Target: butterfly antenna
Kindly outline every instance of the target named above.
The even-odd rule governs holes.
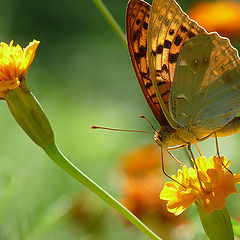
[[[109,130],[113,131],[128,132],[143,133],[148,133],[153,134],[153,132],[138,130],[126,130],[111,128],[96,126],[91,126],[91,129],[98,129]]]
[[[157,131],[149,120],[150,119],[147,119],[144,115],[140,115],[139,117],[145,119],[150,125],[155,132],[157,132]]]

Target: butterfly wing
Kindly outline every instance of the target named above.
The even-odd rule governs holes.
[[[198,138],[203,137],[204,133],[212,132],[222,127],[232,120],[236,115],[240,113],[240,61],[238,55],[237,50],[232,47],[228,39],[220,37],[217,33],[212,33],[207,35],[200,35],[188,41],[181,50],[177,63],[176,71],[171,89],[170,106],[170,112],[175,121],[181,126],[192,130]]]
[[[140,85],[146,99],[153,113],[161,126],[162,125],[166,124],[166,120],[160,106],[156,96],[154,88],[152,82],[149,70],[147,52],[147,32],[149,20],[149,16],[151,7],[149,4],[144,1],[140,0],[130,0],[127,7],[126,18],[126,29],[128,45],[129,50],[133,66]]]
[[[154,0],[152,5],[148,30],[148,39],[147,37],[148,46],[147,50],[148,54],[150,73],[157,97],[166,118],[172,127],[177,128],[176,124],[169,113],[169,109],[168,107],[170,90],[173,79],[179,53],[186,42],[193,37],[194,37],[201,33],[206,33],[206,31],[184,13],[178,4],[173,0]]]

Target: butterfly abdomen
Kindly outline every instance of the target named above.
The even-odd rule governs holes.
[[[223,127],[220,129],[216,131],[217,136],[220,137],[224,137],[235,134],[236,133],[240,131],[240,117],[235,117],[235,118]]]

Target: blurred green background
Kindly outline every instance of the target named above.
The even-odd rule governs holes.
[[[88,0],[73,1],[45,0],[36,2],[27,0],[11,0],[1,2],[0,29],[0,40],[8,43],[13,40],[25,47],[33,39],[41,40],[33,63],[29,69],[27,76],[27,84],[43,106],[54,130],[56,140],[61,150],[82,170],[105,189],[117,198],[121,198],[119,165],[123,154],[136,147],[152,141],[152,136],[147,134],[110,132],[91,130],[90,125],[96,125],[114,127],[121,129],[151,130],[146,122],[138,118],[138,114],[145,114],[158,129],[158,125],[149,109],[138,84],[126,49],[115,35],[92,1]],[[0,123],[2,140],[0,146],[0,240],[56,239],[60,240],[67,239],[146,239],[146,237],[133,227],[128,226],[122,218],[101,200],[61,170],[45,155],[43,151],[30,140],[15,122],[8,109],[5,101],[1,101],[0,105],[1,111]],[[239,168],[239,149],[240,134],[220,140],[220,151],[233,162],[231,168],[235,173]],[[125,11],[128,0],[104,0],[105,4],[123,29],[125,28]],[[229,211],[240,217],[239,202],[239,195],[235,194],[228,199]],[[207,156],[215,155],[215,146],[213,138],[199,145],[202,151]],[[193,1],[178,1],[186,11]],[[238,48],[239,42],[234,39],[233,44]]]

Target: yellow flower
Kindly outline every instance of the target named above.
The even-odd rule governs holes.
[[[205,211],[209,213],[224,208],[225,204],[225,198],[229,195],[237,192],[235,184],[240,182],[240,174],[233,174],[227,169],[230,165],[230,161],[229,161],[224,157],[218,158],[220,157],[213,156],[208,160],[203,156],[195,159],[198,169],[199,177],[196,170],[197,169],[189,168],[189,169],[184,165],[181,170],[178,170],[178,173],[171,177],[178,182],[167,182],[164,187],[159,197],[164,200],[168,200],[167,209],[176,215],[180,214],[195,201],[200,201],[202,204]],[[200,178],[201,184],[199,181]]]
[[[22,49],[23,48],[19,45],[13,46],[13,41],[11,41],[9,45],[5,43],[1,42],[0,47],[0,97],[3,98],[5,97],[6,93],[10,90],[17,88],[20,84],[21,81],[25,78],[28,68],[32,62],[34,58],[35,54],[35,52],[40,42],[35,40],[32,40],[27,47]]]
[[[32,62],[35,56],[35,52],[40,42],[33,39],[26,48],[23,48],[19,45],[13,46],[13,41],[11,41],[9,45],[5,43],[0,43],[0,99],[5,99],[11,112],[15,119],[22,128],[34,142],[44,149],[50,146],[54,143],[54,135],[51,127],[48,120],[41,107],[37,100],[27,87],[25,79],[28,68]]]

